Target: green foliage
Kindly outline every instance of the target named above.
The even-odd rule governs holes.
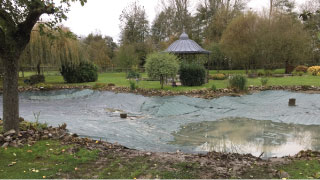
[[[174,55],[166,53],[154,53],[149,55],[148,54],[145,66],[148,77],[152,79],[160,79],[161,86],[163,89],[164,82],[166,78],[171,77],[175,77],[178,72],[179,68],[178,58]]]
[[[32,75],[29,79],[29,81],[25,81],[26,83],[30,85],[34,85],[40,83],[44,83],[45,81],[45,76],[43,75]]]
[[[82,62],[79,64],[70,64],[72,63],[65,64],[61,66],[60,72],[64,79],[67,83],[76,83],[93,82],[97,81],[98,77],[98,69],[93,63],[87,62]]]
[[[212,84],[211,89],[211,90],[216,91],[217,89],[216,85],[214,84]]]
[[[242,91],[246,90],[247,80],[247,78],[243,75],[233,75],[235,76],[231,76],[229,80],[229,84],[230,88],[233,88],[238,91]]]
[[[266,86],[269,80],[268,78],[262,78],[260,79],[261,83],[262,86]]]
[[[233,67],[241,67],[246,70],[252,69],[257,66],[257,48],[258,48],[257,44],[258,32],[259,28],[258,27],[258,23],[260,19],[258,15],[251,12],[249,12],[246,14],[240,15],[232,21],[224,32],[222,36],[221,43],[222,50],[228,57],[232,59]]]
[[[135,47],[132,45],[122,45],[116,55],[116,63],[119,67],[123,68],[130,69],[135,66],[138,66],[139,62],[138,56],[135,51]]]
[[[204,84],[205,84],[206,72],[205,68],[201,65],[193,63],[191,64],[182,64],[180,68],[179,75],[180,73],[180,78],[182,85],[187,86],[200,86]]]
[[[138,87],[135,82],[135,81],[130,80],[129,82],[130,86],[130,89],[133,91],[137,89]]]
[[[100,34],[94,34],[90,33],[86,38],[82,40],[84,45],[85,52],[87,53],[88,59],[90,59],[93,63],[97,65],[101,68],[106,68],[111,66],[111,59],[112,59],[114,55],[114,51],[117,46],[113,41],[113,37],[105,36],[105,37]]]
[[[140,74],[139,73],[132,70],[130,70],[127,75],[127,79],[133,79],[140,78]]]

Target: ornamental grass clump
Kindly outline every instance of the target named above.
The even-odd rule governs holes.
[[[245,76],[241,75],[234,75],[230,77],[229,82],[229,86],[237,91],[245,91],[247,87],[246,88],[247,82],[247,78]]]

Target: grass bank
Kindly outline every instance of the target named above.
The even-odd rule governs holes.
[[[57,72],[51,72],[49,73],[45,73],[46,77],[46,84],[53,85],[81,85],[94,86],[98,83],[106,84],[111,83],[115,84],[116,86],[125,87],[130,87],[130,83],[126,78],[126,73],[99,73],[99,77],[97,82],[86,83],[74,84],[68,84],[64,83],[63,77]],[[282,77],[268,77],[268,85],[273,86],[315,86],[320,87],[320,77],[306,74],[302,76]],[[205,88],[211,88],[214,84],[217,89],[223,89],[228,87],[228,80],[210,80],[209,83],[202,86],[190,87],[185,87],[181,86],[173,88],[169,85],[164,86],[164,90],[179,91],[197,90]],[[136,83],[139,88],[150,89],[161,89],[161,85],[160,85],[159,81],[140,81]],[[248,78],[248,86],[252,85],[255,86],[261,86],[261,78]],[[243,74],[246,72],[242,70],[229,70],[227,71],[219,71],[219,73],[232,74]],[[22,82],[24,78],[20,78],[19,83],[20,86],[28,86]],[[280,69],[274,72],[281,74],[284,70]],[[29,72],[25,73],[26,77],[32,75],[33,73]],[[146,73],[142,73],[142,78],[147,78]],[[217,71],[210,71],[210,74],[217,74]],[[2,82],[0,86],[2,86]]]

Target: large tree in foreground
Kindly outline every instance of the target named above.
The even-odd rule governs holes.
[[[72,2],[79,1],[83,6],[86,0],[57,0],[57,6],[53,0],[0,0],[0,59],[2,60],[4,68],[3,91],[3,110],[4,130],[7,131],[11,129],[19,130],[19,110],[18,87],[18,80],[19,60],[20,56],[30,40],[31,31],[42,15],[45,14],[52,16],[50,20],[42,25],[39,31],[41,32],[44,26],[46,25],[52,28],[58,23],[67,18],[66,15]]]

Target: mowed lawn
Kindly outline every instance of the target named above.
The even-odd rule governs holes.
[[[99,73],[99,77],[97,82],[84,83],[76,84],[68,84],[64,83],[63,77],[57,72],[51,72],[45,73],[46,79],[46,84],[57,85],[86,85],[93,86],[97,83],[102,83],[106,84],[111,83],[115,84],[117,86],[125,87],[129,87],[130,85],[129,81],[126,77],[126,73]],[[320,76],[314,76],[306,74],[302,76],[282,77],[268,77],[268,83],[267,85],[295,86],[299,85],[318,86],[320,87]],[[166,90],[181,91],[195,90],[199,89],[210,88],[215,85],[217,89],[226,88],[228,87],[228,80],[210,80],[209,83],[202,86],[192,87],[178,87],[174,88],[167,84],[164,89]],[[161,85],[160,85],[159,81],[140,81],[136,83],[139,88],[154,89],[161,89]],[[261,78],[248,78],[248,86],[252,85],[255,86],[261,86]],[[245,74],[244,70],[229,70],[225,71],[219,71],[219,73],[232,74]],[[23,82],[24,78],[20,78],[19,83],[20,86],[27,86]],[[25,78],[35,73],[27,72],[29,73],[25,73]],[[283,73],[282,69],[274,71],[277,73]],[[142,78],[147,78],[146,73],[142,73]],[[217,74],[217,71],[210,71],[210,74]]]

